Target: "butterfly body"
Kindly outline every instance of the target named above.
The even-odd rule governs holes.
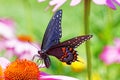
[[[48,68],[49,67],[51,63],[50,60],[49,55],[53,56],[57,58],[62,62],[66,62],[69,66],[72,62],[78,61],[77,59],[77,55],[78,55],[76,50],[74,49],[84,42],[88,40],[93,36],[91,35],[86,35],[75,37],[71,39],[67,40],[63,42],[60,42],[60,38],[62,37],[61,22],[62,16],[62,10],[58,10],[54,15],[50,21],[44,35],[41,48],[41,51],[38,51],[39,57],[42,58],[43,62],[44,60],[45,66]]]

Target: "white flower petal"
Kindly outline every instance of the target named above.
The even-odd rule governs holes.
[[[13,38],[14,36],[14,32],[12,28],[1,22],[0,23],[0,35],[1,35],[6,38],[9,39],[9,38]]]
[[[4,70],[6,67],[10,62],[10,61],[3,57],[0,57],[0,65],[1,65]]]
[[[49,3],[50,6],[54,6],[54,7],[52,11],[54,12],[62,6],[67,0],[51,0]]]
[[[46,0],[38,0],[38,2],[44,2]]]
[[[16,43],[17,43],[16,39],[9,39],[11,40],[6,40],[5,43],[5,47],[9,49],[10,49],[14,48]]]
[[[53,79],[64,80],[78,80],[78,79],[71,77],[61,75],[57,76],[59,75],[50,75],[46,76],[41,76],[42,79],[53,78]]]
[[[120,0],[116,0],[116,1],[120,3]]]
[[[15,39],[10,39],[12,40],[6,40],[5,42],[5,46],[8,50],[13,52],[13,54],[17,56],[21,59],[25,58],[31,60],[35,54],[38,54],[38,50],[40,50],[40,46],[36,43],[23,42],[19,40]]]
[[[5,40],[4,39],[2,40],[1,38],[0,43],[0,51],[4,50],[5,49],[5,45],[4,44]]]
[[[20,56],[21,59],[25,58],[29,60],[32,60],[33,56],[37,54],[38,54],[38,50],[41,50],[35,47],[37,46],[38,48],[38,45],[34,44],[36,46],[30,45],[32,44],[27,43],[25,46],[26,49],[24,49],[28,52]]]
[[[56,2],[59,0],[51,0],[49,3],[50,6],[52,6],[58,3]]]
[[[93,0],[93,2],[99,5],[105,5],[106,4],[106,0]]]
[[[70,4],[70,6],[74,6],[78,5],[81,1],[82,0],[72,0]]]
[[[118,4],[120,7],[120,0],[114,0],[116,4]]]

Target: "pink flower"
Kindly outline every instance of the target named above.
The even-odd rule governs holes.
[[[120,5],[120,0],[106,0],[106,5],[115,10],[116,10],[115,2],[119,7]]]
[[[118,58],[117,60],[120,64],[120,39],[118,38],[117,37],[114,41],[115,47],[117,48],[118,52]]]
[[[115,38],[114,41],[114,45],[115,43],[116,48],[120,49],[120,39],[119,38]]]
[[[6,39],[14,38],[15,35],[14,34],[15,30],[14,32],[14,28],[15,22],[14,24],[13,20],[4,18],[1,18],[0,21],[0,36],[4,37]]]
[[[93,2],[99,5],[105,5],[115,10],[116,9],[115,4],[115,3],[119,5],[120,7],[120,1],[118,0],[93,0]],[[50,6],[54,6],[52,11],[54,12],[62,6],[67,0],[51,0],[49,3]],[[70,5],[71,6],[75,6],[79,4],[82,0],[71,0]],[[40,2],[44,2],[46,0],[37,0]]]
[[[10,39],[15,37],[14,34],[15,30],[14,32],[14,28],[15,22],[14,24],[13,20],[5,18],[0,18],[0,51],[5,50],[5,48],[4,41],[5,43],[6,39]]]
[[[41,79],[44,80],[78,80],[78,79],[71,77],[60,75],[50,75],[44,76],[45,75],[41,76]]]
[[[30,42],[32,43],[27,42],[29,41],[22,41],[18,39],[14,38],[15,39],[7,40],[6,40],[5,44],[6,50],[7,48],[8,54],[6,56],[10,53],[9,52],[13,55],[19,56],[17,57],[19,58],[23,58],[21,59],[25,58],[31,60],[35,54],[38,54],[38,49],[39,47],[38,44]],[[29,40],[29,39],[28,38],[28,40]],[[37,47],[37,48],[36,49],[36,47]],[[39,49],[39,50],[40,50],[41,49]]]
[[[5,40],[4,39],[0,39],[0,52],[4,50],[5,50],[5,45],[4,44]]]
[[[116,8],[115,4],[118,4],[116,5],[120,6],[120,1],[118,0],[93,0],[95,3],[101,5],[105,5],[113,9],[114,10],[116,10]]]
[[[62,75],[51,75],[44,72],[40,72],[40,76],[41,74],[40,79],[45,80],[67,80],[65,79],[70,80],[79,80],[76,78],[70,77]]]
[[[120,39],[115,39],[114,43],[116,44],[113,46],[105,46],[101,54],[100,53],[100,58],[104,63],[108,65],[114,63],[120,63]]]
[[[34,45],[39,48],[38,44],[31,42],[31,44],[27,41],[32,41],[31,37],[22,35],[23,36],[19,36],[18,39],[15,34],[15,22],[14,24],[13,20],[4,18],[1,18],[0,21],[0,51],[4,50],[6,51],[4,55],[6,57],[9,59],[14,56],[16,56],[20,58],[25,58],[25,57],[29,59],[32,59],[33,55],[38,54],[37,52],[39,50],[32,45]]]
[[[17,60],[16,60],[13,62],[11,62],[3,57],[0,57],[0,63],[1,63],[3,64],[0,64],[0,68],[2,67],[2,70],[0,69],[0,73],[3,73],[1,74],[3,75],[0,74],[0,78],[7,80],[8,79],[12,80],[12,79],[14,80],[19,79],[19,80],[23,79],[26,80],[30,79],[43,80],[64,80],[68,79],[69,80],[78,80],[78,79],[71,77],[60,75],[51,75],[44,72],[41,72],[37,65],[33,62],[25,59]],[[4,62],[4,65],[3,63]]]

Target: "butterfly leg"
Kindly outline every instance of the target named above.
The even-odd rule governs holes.
[[[40,60],[40,64],[37,66],[40,68],[45,68],[46,67],[43,60]]]
[[[37,54],[33,56],[32,61],[36,62],[37,63],[39,68],[41,68],[45,67],[44,62],[40,55]]]
[[[40,55],[37,54],[33,56],[32,61],[36,62],[39,66],[40,62],[42,59]]]
[[[39,58],[41,60],[42,59],[40,55],[37,54],[33,56],[32,60],[33,62],[35,58]]]

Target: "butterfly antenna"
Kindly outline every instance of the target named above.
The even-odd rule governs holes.
[[[46,12],[50,7],[50,5],[48,5],[45,9]]]
[[[37,49],[40,50],[40,48],[38,48],[35,44],[31,43],[28,39],[28,43]]]
[[[84,62],[79,60],[75,60],[79,62],[80,62],[84,64]]]

